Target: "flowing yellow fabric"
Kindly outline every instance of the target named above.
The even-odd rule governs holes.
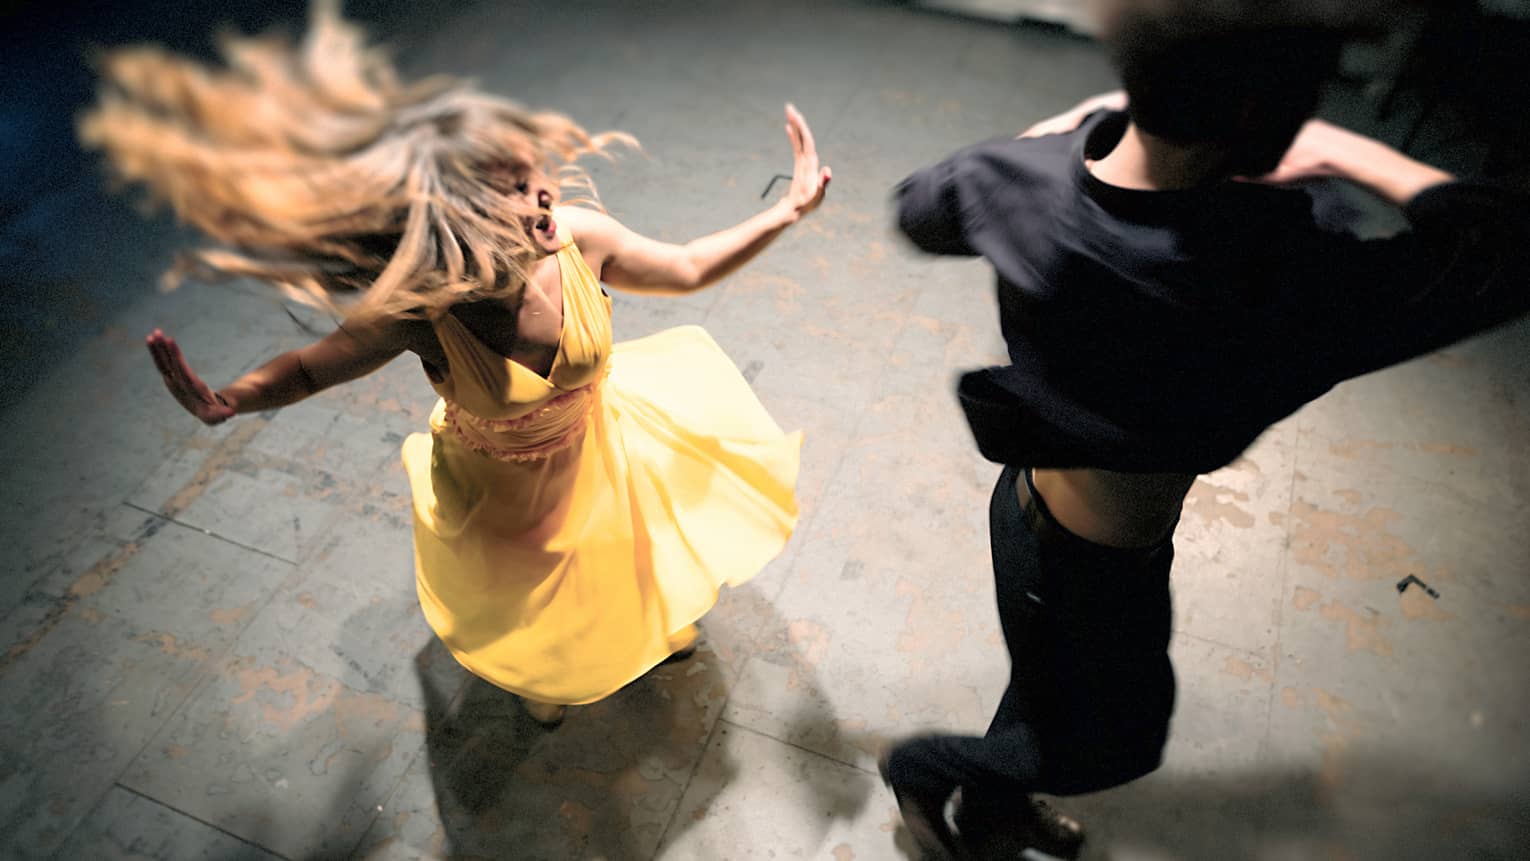
[[[561,270],[564,320],[559,348],[547,378],[490,350],[449,314],[434,327],[448,360],[429,434],[413,434],[404,442],[403,458],[413,489],[418,594],[427,621],[461,663],[480,677],[521,696],[548,703],[581,704],[605,698],[667,657],[715,602],[720,585],[746,582],[782,550],[797,521],[795,492],[802,434],[782,434],[734,365],[703,329],[688,325],[612,346],[609,299],[574,244],[566,239],[556,258]]]

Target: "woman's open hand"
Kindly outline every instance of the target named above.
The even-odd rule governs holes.
[[[173,339],[157,328],[145,339],[148,349],[167,389],[181,406],[205,424],[216,425],[235,415],[235,404],[214,391],[193,372]]]
[[[1124,110],[1128,104],[1125,91],[1117,90],[1090,97],[1066,112],[1036,123],[1017,136],[1021,138],[1032,138],[1075,131],[1089,115],[1099,110]]]
[[[813,136],[805,119],[795,107],[789,104],[785,108],[787,122],[785,127],[792,144],[794,157],[794,166],[791,184],[783,203],[791,208],[799,218],[817,208],[824,197],[833,173],[829,167],[820,165]]]

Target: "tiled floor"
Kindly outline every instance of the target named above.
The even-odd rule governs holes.
[[[432,638],[415,605],[401,438],[422,428],[434,397],[411,361],[291,409],[202,430],[166,398],[138,339],[154,325],[170,330],[211,379],[222,381],[304,338],[258,291],[200,286],[158,296],[148,286],[181,235],[104,197],[90,174],[56,189],[8,227],[7,246],[38,251],[24,276],[51,357],[0,414],[6,561],[0,595],[0,856],[12,858],[898,859],[909,849],[872,762],[882,739],[924,727],[982,728],[1007,677],[987,564],[985,504],[996,469],[976,456],[949,391],[953,372],[1002,355],[985,267],[918,258],[890,232],[886,194],[906,172],[968,142],[1013,130],[1111,84],[1107,66],[1092,44],[1044,29],[1004,27],[888,3],[760,0],[728,3],[473,4],[422,16],[393,40],[406,69],[471,74],[488,87],[641,136],[648,153],[595,169],[607,206],[637,230],[682,239],[750,215],[769,176],[790,166],[778,111],[790,99],[807,114],[836,177],[824,210],[722,286],[682,300],[617,298],[618,338],[699,321],[729,350],[783,426],[806,430],[801,525],[787,552],[754,581],[723,596],[692,662],[661,669],[549,732],[531,723],[513,699],[463,673]],[[1166,766],[1119,791],[1061,802],[1091,827],[1090,858],[1512,858],[1530,856],[1530,520],[1530,327],[1520,325],[1341,388],[1271,430],[1241,461],[1198,482],[1184,513],[1175,578],[1180,701]],[[1411,573],[1439,593],[1395,589]]]

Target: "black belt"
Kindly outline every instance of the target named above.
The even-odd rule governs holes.
[[[1034,488],[1031,469],[1025,467],[1013,484],[1020,503],[1022,523],[1038,538],[1048,538],[1061,535],[1077,539],[1079,537],[1064,529],[1055,521],[1038,496]]]

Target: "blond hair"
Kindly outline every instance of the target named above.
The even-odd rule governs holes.
[[[83,144],[103,151],[116,178],[145,186],[153,199],[168,203],[178,216],[226,247],[190,252],[165,276],[168,287],[191,275],[206,279],[247,276],[272,284],[293,299],[339,314],[435,317],[462,300],[518,299],[537,250],[520,219],[540,214],[512,193],[514,171],[550,167],[561,185],[583,189],[594,203],[594,188],[575,161],[633,139],[619,133],[591,135],[563,114],[534,112],[445,76],[405,85],[387,60],[340,16],[333,0],[316,0],[307,37],[295,48],[278,36],[227,37],[219,44],[228,69],[215,69],[151,46],[106,52],[100,63],[105,85],[78,125]]]

